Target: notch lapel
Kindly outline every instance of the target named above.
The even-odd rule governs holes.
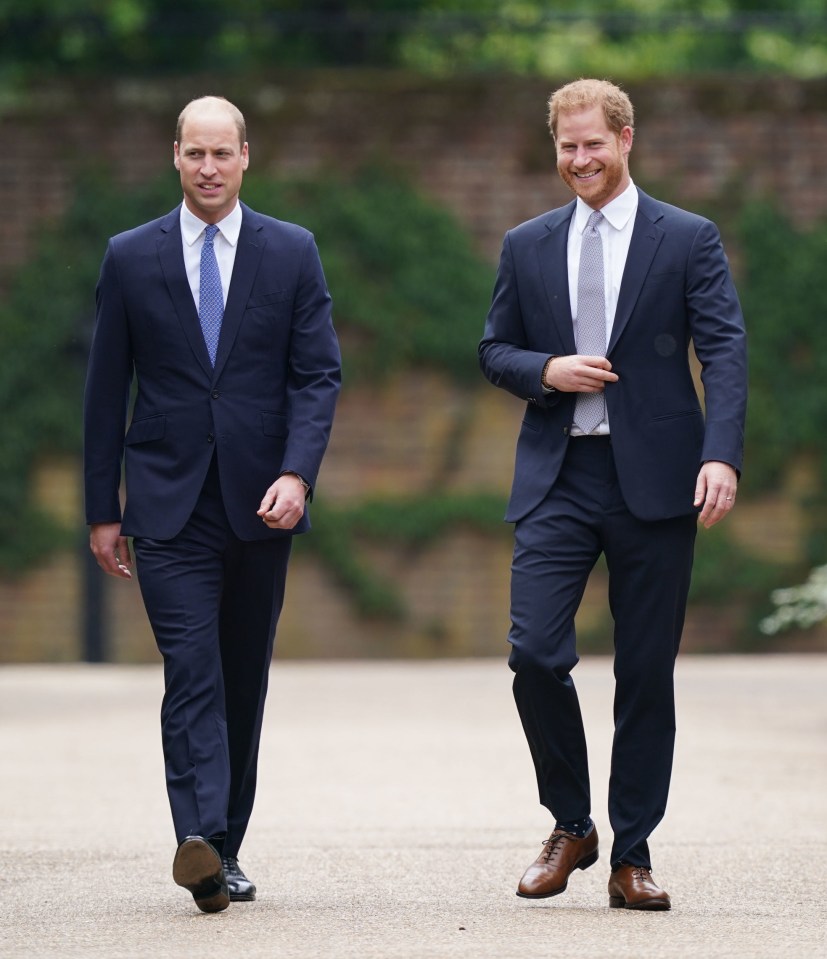
[[[242,204],[243,217],[223,321],[216,354],[215,377],[217,378],[224,366],[234,344],[267,241],[261,236],[262,224],[254,212]]]
[[[638,298],[656,252],[664,236],[664,231],[655,223],[663,216],[655,201],[639,190],[639,202],[634,226],[620,288],[612,331],[607,351],[607,356],[611,352],[625,329]]]
[[[538,266],[542,279],[552,318],[566,353],[576,353],[568,278],[567,256],[568,238],[571,218],[575,208],[575,201],[553,212],[545,222],[546,231],[540,238],[537,244]]]
[[[212,369],[200,322],[184,264],[179,206],[162,221],[161,227],[162,233],[157,244],[157,250],[161,266],[174,308],[190,346],[199,364],[211,378]]]

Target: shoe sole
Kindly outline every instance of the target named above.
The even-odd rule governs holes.
[[[214,849],[204,840],[194,838],[184,840],[177,850],[173,864],[173,878],[176,884],[185,888],[191,893],[196,904],[201,911],[210,913],[222,911],[228,908],[231,900],[224,880],[222,863]]]
[[[544,893],[524,893],[517,890],[516,895],[521,898],[532,899],[543,899],[552,897],[560,894],[567,889],[568,877],[567,881],[560,887],[552,891]],[[596,863],[599,857],[599,850],[595,850],[593,853],[585,857],[576,864],[575,869],[585,870]]]
[[[633,910],[648,911],[667,911],[671,909],[671,903],[660,899],[654,899],[644,900],[638,903],[629,903],[622,897],[609,896],[609,908],[621,908]]]

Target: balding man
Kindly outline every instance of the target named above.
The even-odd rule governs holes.
[[[331,319],[331,303],[313,236],[303,228],[258,214],[238,200],[249,158],[244,118],[235,105],[215,96],[189,102],[178,119],[173,162],[180,175],[184,202],[168,215],[110,239],[97,286],[97,316],[85,394],[85,490],[91,549],[104,572],[128,581],[133,564],[127,537],[131,537],[143,601],[164,662],[165,690],[161,716],[167,787],[178,845],[173,864],[174,881],[190,891],[202,912],[217,912],[234,902],[255,899],[255,888],[238,866],[238,855],[253,806],[261,725],[276,626],[282,604],[292,536],[309,528],[306,503],[311,497],[330,432],[340,381],[340,354]],[[125,462],[125,505],[122,512],[119,494],[122,458]],[[133,377],[137,386],[131,419],[126,427]]]

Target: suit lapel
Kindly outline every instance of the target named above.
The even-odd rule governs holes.
[[[656,223],[662,216],[659,206],[653,199],[639,190],[639,199],[636,217],[618,297],[618,301],[607,354],[611,352],[625,329],[635,305],[655,254],[664,236],[664,232]]]
[[[162,221],[161,228],[162,232],[157,245],[158,254],[162,269],[176,313],[196,359],[208,375],[212,377],[212,370],[197,311],[184,264],[179,206]]]
[[[215,376],[219,375],[233,347],[258,269],[266,243],[261,235],[262,225],[257,215],[245,204],[241,204],[243,217],[221,330],[216,357]]]
[[[553,212],[546,221],[546,231],[537,243],[537,249],[539,270],[542,277],[552,319],[556,327],[565,352],[576,353],[568,278],[567,257],[568,238],[570,223],[575,207],[575,201]]]

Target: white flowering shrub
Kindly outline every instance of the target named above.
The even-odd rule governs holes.
[[[807,628],[827,618],[827,564],[813,569],[805,583],[797,586],[774,590],[770,598],[777,608],[774,612],[760,622],[759,627],[764,634],[773,635],[783,630],[795,627]]]

